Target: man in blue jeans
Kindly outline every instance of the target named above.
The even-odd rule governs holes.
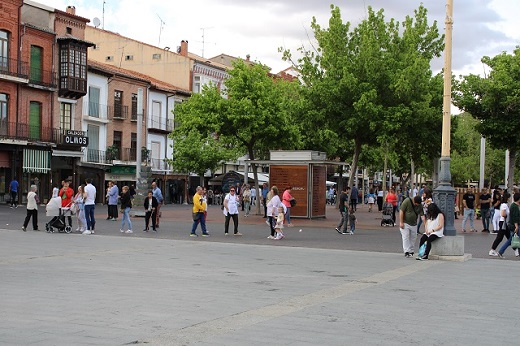
[[[469,218],[470,221],[471,232],[477,232],[474,225],[475,209],[475,199],[476,201],[475,195],[473,192],[473,188],[469,188],[465,194],[463,196],[464,215],[462,223],[462,226],[463,232],[466,232],[466,223]]]
[[[10,208],[12,209],[13,207],[18,208],[17,197],[19,184],[16,179],[16,176],[10,183],[9,187],[9,191],[11,199],[11,203]]]
[[[94,233],[95,224],[94,209],[95,211],[96,188],[92,184],[92,179],[87,179],[87,184],[85,187],[85,195],[86,193],[85,202],[85,213],[87,228],[82,234],[89,235]]]

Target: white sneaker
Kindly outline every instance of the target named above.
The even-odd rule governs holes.
[[[269,239],[275,239],[275,237],[270,235],[266,238]]]
[[[81,233],[84,235],[89,235],[93,233],[89,230],[85,230],[85,231]]]
[[[125,233],[129,234],[134,232],[131,230],[127,230]]]
[[[516,257],[520,257],[520,252],[518,248],[516,249],[515,250],[515,255]]]
[[[122,233],[126,232],[122,229],[120,229],[120,232]]]
[[[498,254],[496,250],[490,250],[489,252],[489,256],[499,257],[498,256]]]
[[[268,220],[266,220],[265,222],[269,227],[270,224]]]

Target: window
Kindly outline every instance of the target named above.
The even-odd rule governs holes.
[[[135,133],[131,133],[131,142],[130,157],[130,161],[136,161],[137,147],[137,134]]]
[[[60,126],[61,130],[71,130],[72,109],[72,105],[73,104],[61,102],[63,103],[60,103]]]
[[[66,33],[68,34],[72,34],[72,28],[70,27],[66,27]]]
[[[114,93],[114,112],[113,117],[116,118],[121,118],[123,117],[122,104],[123,92],[121,91],[115,90]]]
[[[8,31],[0,30],[0,70],[1,70],[5,71],[9,69],[9,35]]]
[[[160,128],[161,124],[161,103],[156,101],[153,101],[152,104],[152,127],[156,128]]]
[[[0,93],[0,135],[7,135],[8,123],[8,95],[6,94]]]
[[[114,57],[112,56],[108,56],[104,59],[108,62],[110,62],[114,60]]]
[[[84,46],[70,42],[61,46],[60,47],[60,89],[64,89],[73,90],[86,93],[87,83],[86,84],[87,76],[87,53],[86,46]]]
[[[101,162],[104,160],[104,156],[99,150],[99,126],[88,124],[87,127],[87,135],[89,139],[88,141],[87,154],[87,162]]]
[[[29,118],[29,138],[33,140],[37,140],[40,139],[40,133],[41,115],[41,111],[42,107],[41,103],[31,101],[30,103]]]
[[[193,92],[196,93],[200,93],[201,91],[201,89],[200,76],[195,76],[194,79]]]
[[[100,107],[99,103],[100,97],[100,89],[95,87],[89,86],[89,92],[88,90],[89,98],[89,105],[88,114],[89,116],[99,118],[100,116]]]
[[[161,143],[159,142],[152,141],[151,144],[151,153],[152,167],[156,169],[162,169],[161,164]]]
[[[131,120],[137,120],[137,94],[132,93],[131,108]]]
[[[121,131],[114,131],[113,143],[113,147],[117,148],[117,155],[116,153],[114,159],[120,159],[120,157],[122,150],[122,138],[123,136]]]
[[[31,45],[30,60],[30,80],[34,82],[41,82],[42,80],[42,64],[43,48],[37,46]]]
[[[125,57],[125,61],[129,61],[133,60],[133,55],[126,55]]]
[[[157,60],[161,59],[161,54],[155,53],[157,54],[153,54],[152,57],[152,58]]]

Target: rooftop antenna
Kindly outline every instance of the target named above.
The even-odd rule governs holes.
[[[157,13],[157,15],[160,20],[160,24],[159,39],[158,46],[160,46],[161,36],[162,31],[163,27],[165,24],[165,23],[159,15]]]
[[[201,28],[202,32],[202,57],[204,58],[205,41],[205,30],[208,30],[214,28],[212,27],[204,27],[206,28]]]
[[[104,31],[104,27],[105,19],[104,21],[105,15],[105,5],[106,1],[104,0],[103,0],[102,15],[102,28]]]

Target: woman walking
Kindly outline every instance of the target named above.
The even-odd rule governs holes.
[[[278,214],[278,209],[282,204],[279,195],[278,197],[279,191],[276,186],[273,186],[270,193],[272,196],[267,205],[268,224],[270,228],[270,234],[267,239],[275,239],[275,227]]]
[[[37,189],[37,185],[31,185],[30,190],[27,196],[27,212],[22,229],[25,232],[30,219],[32,216],[33,231],[39,231],[38,226],[38,207],[39,199],[36,193]]]
[[[293,227],[290,216],[291,216],[291,208],[294,204],[295,199],[294,198],[291,194],[292,187],[290,186],[289,186],[284,190],[282,198],[282,202],[285,206],[287,211],[285,217],[287,222],[287,226],[289,227]]]
[[[496,250],[498,246],[502,241],[505,236],[508,241],[510,239],[511,231],[506,221],[509,217],[510,211],[509,207],[507,203],[510,196],[508,192],[504,191],[501,199],[501,203],[499,209],[495,211],[495,215],[497,215],[498,221],[498,232],[489,252],[489,256],[494,256],[498,258],[499,254]]]
[[[491,211],[492,216],[491,216],[493,228],[493,233],[498,234],[500,229],[499,225],[500,215],[500,209],[502,202],[502,191],[497,187],[496,186],[493,192]]]
[[[73,202],[75,206],[77,214],[78,226],[79,227],[75,230],[80,232],[81,233],[86,230],[86,220],[84,206],[84,200],[85,198],[83,185],[79,185],[77,190],[77,194],[73,197]]]
[[[250,212],[251,201],[252,195],[251,190],[249,185],[245,185],[245,187],[242,194],[242,199],[243,201],[245,214],[243,215],[246,217],[248,217]]]
[[[129,187],[127,186],[123,186],[122,190],[121,199],[121,209],[123,213],[122,222],[120,230],[121,233],[133,233],[132,228],[132,224],[129,215],[130,210],[132,206],[131,197],[129,191]],[[124,227],[125,223],[128,223],[128,229],[124,232]]]

